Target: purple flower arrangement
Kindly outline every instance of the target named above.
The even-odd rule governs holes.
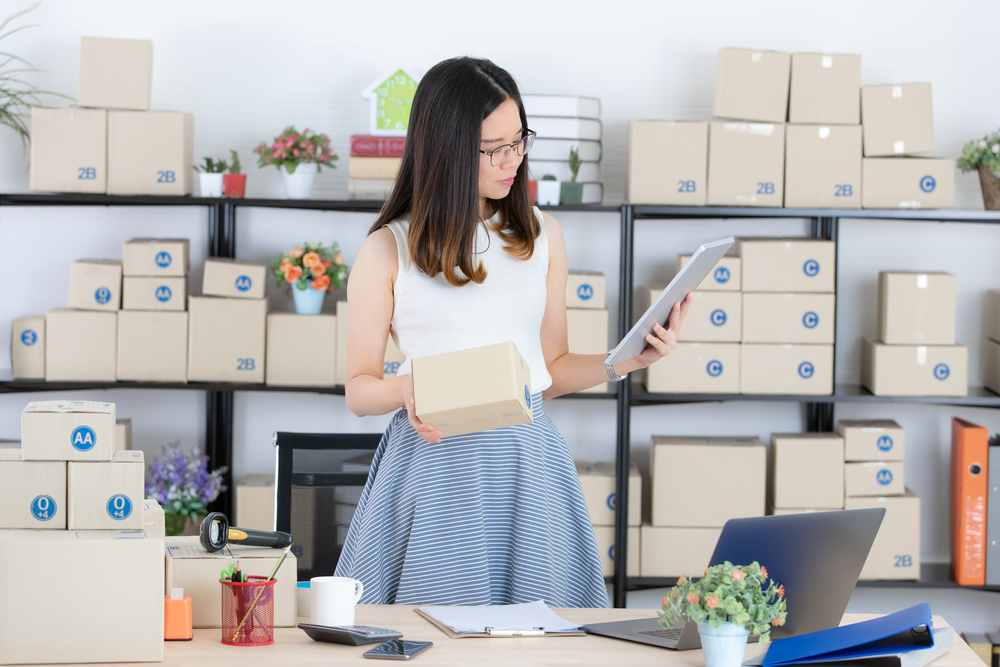
[[[180,449],[180,442],[176,441],[163,447],[163,457],[154,457],[145,486],[146,497],[156,499],[163,507],[165,514],[192,517],[206,513],[208,504],[215,500],[222,491],[226,490],[222,477],[228,468],[223,467],[210,472],[208,468],[209,456],[200,456],[200,451],[196,448],[187,456]]]

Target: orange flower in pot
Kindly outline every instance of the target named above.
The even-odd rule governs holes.
[[[270,262],[272,274],[276,279],[279,286],[284,286],[290,290],[294,299],[297,314],[317,314],[321,312],[325,295],[346,285],[348,268],[340,253],[338,244],[334,241],[329,248],[317,243],[308,242],[294,248],[280,257]]]

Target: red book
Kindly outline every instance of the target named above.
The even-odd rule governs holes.
[[[399,137],[363,135],[351,135],[351,157],[402,157],[405,143],[405,137]]]

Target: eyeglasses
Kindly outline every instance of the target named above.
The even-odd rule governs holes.
[[[533,144],[537,132],[526,130],[523,137],[517,141],[499,147],[490,151],[480,150],[479,152],[488,156],[492,167],[499,167],[506,161],[511,152],[512,148],[521,156],[526,156]]]

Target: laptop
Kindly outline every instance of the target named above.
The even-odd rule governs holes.
[[[739,566],[756,561],[765,566],[770,576],[786,588],[787,619],[785,625],[772,630],[771,639],[798,635],[838,626],[844,613],[885,514],[885,508],[867,509],[732,519],[725,524],[709,564],[716,565],[728,561]],[[701,648],[696,624],[682,622],[671,628],[662,628],[656,618],[586,625],[582,629],[589,633],[679,650]]]

